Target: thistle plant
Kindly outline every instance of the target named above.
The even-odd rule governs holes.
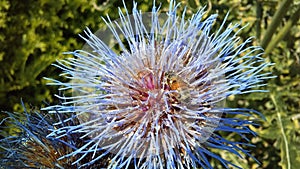
[[[120,19],[112,22],[109,17],[103,18],[109,29],[94,34],[88,28],[85,32],[86,36],[81,36],[87,43],[84,49],[70,52],[74,57],[57,62],[56,66],[65,71],[62,75],[69,79],[69,82],[61,82],[54,79],[48,84],[63,86],[59,89],[67,92],[64,96],[57,96],[64,102],[44,109],[68,115],[70,117],[57,122],[48,137],[58,139],[65,138],[69,135],[80,134],[79,139],[84,140],[83,144],[59,158],[61,160],[81,156],[71,164],[83,167],[98,163],[108,154],[114,154],[109,160],[108,168],[127,168],[131,166],[138,168],[212,168],[211,159],[216,159],[222,165],[227,168],[231,165],[239,169],[239,166],[230,162],[214,152],[215,150],[228,151],[242,158],[246,155],[252,157],[249,152],[243,148],[251,145],[247,136],[256,134],[248,126],[255,125],[255,117],[260,117],[260,113],[246,108],[231,108],[225,106],[225,99],[230,96],[265,91],[258,88],[265,85],[264,80],[271,78],[270,73],[262,73],[263,69],[271,65],[262,58],[262,49],[257,46],[251,46],[251,37],[242,43],[237,34],[242,29],[239,24],[230,24],[226,26],[226,17],[218,30],[212,32],[217,15],[212,15],[204,19],[205,9],[201,9],[190,18],[186,20],[185,11],[178,16],[177,9],[179,5],[171,0],[168,13],[161,13],[159,7],[153,6],[151,13],[142,13],[135,2],[131,16],[125,6],[125,13],[119,10]],[[234,133],[245,142],[224,139],[220,133]],[[71,125],[61,125],[77,119],[81,124]],[[92,154],[91,160],[87,162],[82,161]],[[70,89],[73,93],[67,93]],[[103,152],[98,156],[99,151]]]

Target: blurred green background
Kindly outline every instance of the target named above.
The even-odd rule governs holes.
[[[219,152],[221,156],[245,168],[254,168],[275,169],[279,168],[290,169],[300,169],[300,44],[300,1],[292,0],[219,0],[204,1],[189,0],[181,2],[180,10],[187,6],[187,12],[189,16],[205,5],[208,12],[206,16],[215,13],[219,14],[218,21],[215,25],[216,29],[220,25],[227,12],[230,12],[227,22],[239,23],[243,26],[249,24],[240,34],[242,41],[251,36],[255,37],[252,44],[261,46],[266,50],[263,56],[266,60],[277,64],[265,71],[271,71],[277,78],[270,80],[265,88],[271,92],[268,93],[255,93],[248,95],[230,97],[227,102],[228,106],[253,108],[261,112],[266,117],[266,121],[261,121],[261,127],[252,127],[260,136],[250,140],[257,146],[251,149],[251,154],[260,161],[261,165],[256,164],[252,159],[246,158],[242,160],[227,152]],[[43,107],[45,103],[54,104],[60,101],[53,95],[58,93],[58,88],[46,85],[47,81],[42,77],[50,77],[64,81],[59,75],[61,71],[51,65],[56,60],[71,56],[61,54],[65,52],[83,48],[84,42],[77,34],[83,34],[83,30],[88,27],[94,32],[105,25],[100,16],[108,15],[113,19],[118,19],[117,6],[123,7],[122,1],[112,0],[103,1],[61,0],[26,0],[22,1],[14,0],[0,0],[0,110],[7,111],[22,111],[21,98],[28,108]],[[152,7],[152,0],[138,0],[139,7],[142,11],[150,12]],[[162,10],[167,11],[169,2],[156,0],[157,4],[161,3]],[[132,2],[126,2],[127,8],[132,9]],[[1,113],[0,117],[4,119],[4,113]],[[228,139],[235,139],[228,135]]]

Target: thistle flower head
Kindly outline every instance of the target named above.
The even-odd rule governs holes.
[[[214,168],[210,163],[211,157],[219,160],[223,166],[235,165],[215,154],[210,150],[215,149],[225,150],[242,157],[241,152],[250,155],[247,151],[240,147],[249,144],[227,140],[216,133],[220,131],[235,133],[248,141],[244,135],[249,133],[256,134],[247,127],[254,122],[247,120],[222,116],[224,114],[239,114],[246,117],[251,116],[251,110],[239,108],[226,108],[224,102],[227,96],[259,91],[257,87],[264,85],[263,80],[270,78],[269,73],[260,73],[264,68],[270,65],[261,56],[261,47],[249,46],[250,38],[243,42],[238,38],[239,24],[231,25],[224,27],[226,18],[219,29],[215,32],[211,32],[212,28],[217,16],[212,15],[203,20],[204,9],[200,10],[189,19],[185,20],[185,14],[177,15],[178,4],[171,1],[169,11],[165,14],[160,13],[158,8],[154,5],[152,12],[143,14],[135,3],[131,14],[119,12],[120,20],[112,21],[108,18],[104,19],[109,29],[105,32],[93,34],[88,28],[85,32],[88,37],[82,37],[88,42],[84,49],[71,52],[75,57],[70,59],[59,61],[56,66],[65,71],[64,75],[73,81],[65,83],[54,80],[51,84],[64,86],[61,90],[73,89],[73,96],[57,96],[65,101],[62,105],[58,105],[46,108],[50,110],[54,107],[61,113],[71,113],[71,118],[65,120],[79,119],[80,124],[55,129],[49,136],[57,138],[63,137],[71,133],[85,133],[79,138],[87,140],[84,145],[62,158],[66,158],[80,154],[83,158],[89,154],[94,154],[100,150],[106,152],[99,156],[94,155],[93,160],[81,166],[87,166],[101,159],[107,152],[115,155],[110,161],[108,168],[126,168],[130,165],[140,168]],[[73,163],[79,163],[80,159]]]
[[[1,158],[0,161],[1,167],[9,169],[20,168],[61,168],[59,169],[68,168],[72,168],[80,166],[80,162],[74,165],[72,163],[82,156],[74,156],[67,158],[60,159],[60,157],[68,154],[78,147],[83,146],[83,141],[77,138],[81,136],[78,134],[69,134],[68,136],[59,139],[48,137],[47,136],[53,128],[53,123],[63,120],[66,116],[62,114],[45,114],[45,112],[35,111],[27,112],[26,110],[22,113],[16,113],[5,112],[8,116],[6,119],[2,120],[0,124],[5,123],[6,127],[1,125],[0,136],[1,136],[0,143],[0,154]],[[73,120],[56,127],[63,127],[63,125],[76,125],[76,121]],[[82,162],[87,162],[91,159],[91,155],[85,158]],[[90,167],[94,167],[104,165],[100,163],[100,164],[91,165]]]

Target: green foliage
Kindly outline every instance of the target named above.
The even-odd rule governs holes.
[[[72,1],[64,1],[66,0],[53,1],[46,0],[38,1],[28,0],[21,3],[17,1],[1,1],[0,6],[0,65],[0,105],[1,109],[10,111],[17,108],[20,102],[21,97],[29,103],[38,105],[44,100],[51,102],[53,101],[52,96],[55,89],[47,87],[43,77],[49,77],[58,76],[59,72],[55,69],[49,66],[57,59],[61,59],[68,56],[62,55],[62,52],[82,48],[83,42],[77,34],[81,33],[86,26],[96,30],[100,26],[101,16],[110,11],[109,7],[114,4],[107,3],[100,9],[94,7],[96,2]],[[95,9],[101,10],[100,12]]]
[[[256,37],[253,42],[254,45],[262,45],[266,50],[265,58],[276,64],[268,70],[278,77],[269,81],[268,85],[264,87],[270,93],[256,93],[228,98],[227,104],[234,107],[246,107],[258,110],[265,116],[265,120],[259,121],[260,127],[255,126],[251,127],[260,135],[251,141],[257,146],[251,150],[253,155],[260,161],[261,165],[250,159],[246,158],[244,162],[228,153],[220,154],[225,158],[239,164],[244,168],[272,168],[295,169],[300,166],[300,33],[300,25],[299,21],[300,11],[300,1],[286,0],[281,1],[259,0],[255,1],[225,0],[218,1],[214,0],[202,1],[192,0],[181,1],[182,7],[188,5],[187,15],[191,14],[201,7],[206,5],[207,11],[207,16],[212,13],[218,13],[219,17],[216,25],[220,25],[225,16],[229,11],[228,22],[239,23],[243,26],[248,25],[240,34],[242,40],[252,36]],[[40,106],[43,100],[53,103],[58,101],[52,96],[57,92],[57,88],[46,86],[46,82],[42,77],[51,77],[62,80],[58,76],[61,72],[50,65],[57,59],[61,59],[68,56],[61,53],[80,49],[84,43],[78,36],[87,27],[94,31],[100,29],[104,24],[99,17],[109,15],[112,20],[118,17],[117,6],[123,6],[121,1],[113,0],[104,2],[100,1],[60,0],[56,1],[46,0],[35,1],[27,0],[22,2],[2,0],[0,4],[0,110],[14,111],[18,109],[21,97],[25,102]],[[143,11],[151,11],[152,0],[137,1]],[[169,2],[164,1],[160,7],[166,11]],[[127,8],[132,9],[132,3],[126,3]],[[239,139],[228,134],[227,139]]]
[[[265,88],[271,92],[267,93],[257,93],[244,96],[239,96],[227,103],[239,107],[245,107],[254,108],[262,112],[266,119],[265,121],[261,121],[261,127],[257,128],[252,127],[259,134],[259,139],[255,138],[252,140],[257,147],[252,150],[254,156],[263,164],[259,167],[250,161],[243,168],[272,168],[297,169],[300,165],[300,113],[300,62],[299,58],[300,48],[300,33],[299,18],[300,6],[299,2],[290,2],[284,1],[280,2],[272,1],[257,1],[256,4],[247,3],[253,8],[257,10],[248,11],[245,17],[250,16],[257,16],[253,23],[249,22],[252,26],[249,31],[249,35],[256,35],[257,38],[254,44],[259,44],[265,47],[266,51],[264,57],[274,63],[274,67],[265,71],[271,71],[277,78],[270,80]]]

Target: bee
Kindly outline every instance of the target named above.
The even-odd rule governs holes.
[[[166,85],[168,90],[173,91],[175,91],[175,93],[171,94],[170,97],[175,99],[176,101],[180,103],[181,102],[185,103],[189,102],[191,97],[190,90],[190,89],[187,83],[179,76],[174,73],[166,73],[165,75],[166,81]]]

